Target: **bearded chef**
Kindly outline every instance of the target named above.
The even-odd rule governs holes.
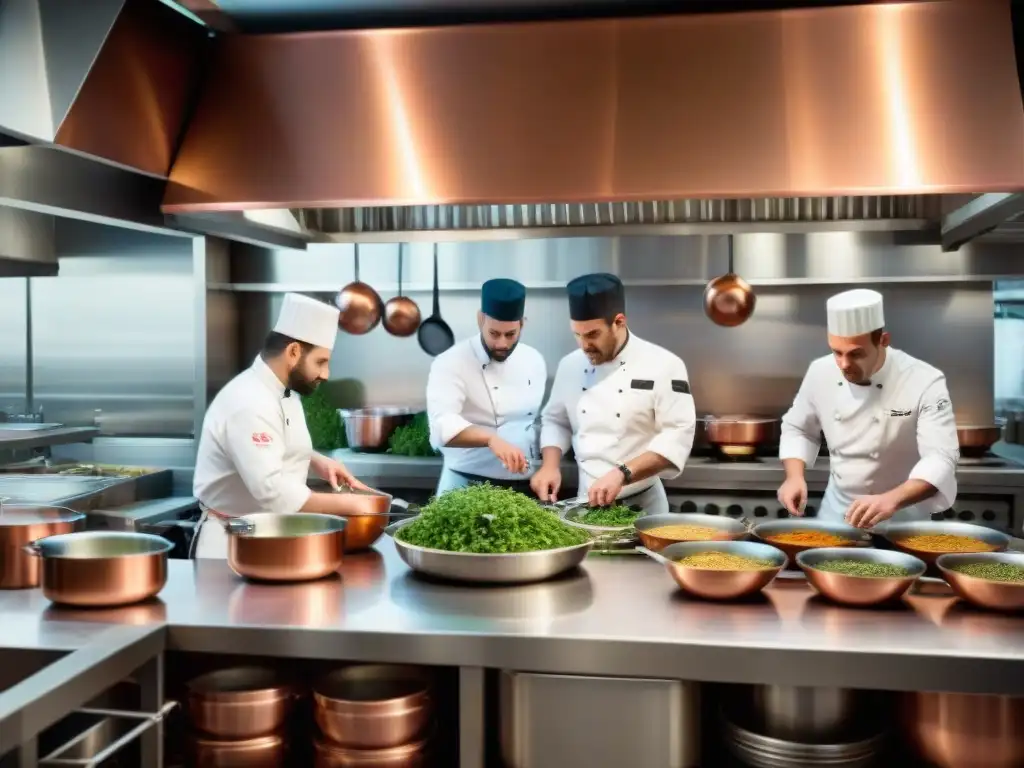
[[[436,493],[440,495],[448,490],[482,482],[523,491],[529,491],[530,460],[537,458],[537,423],[546,386],[547,372],[545,360],[537,350],[520,342],[524,321],[526,290],[522,283],[507,279],[493,279],[482,285],[480,310],[477,314],[478,334],[457,344],[436,358],[432,364],[427,385],[427,404],[431,442],[444,456],[444,466]]]
[[[783,418],[779,453],[787,476],[778,493],[779,502],[792,514],[801,515],[808,496],[804,470],[813,465],[820,449],[822,431],[830,453],[830,477],[818,517],[843,521],[867,529],[889,520],[910,521],[930,519],[931,514],[951,508],[957,494],[956,470],[959,454],[955,421],[945,378],[940,370],[890,346],[890,334],[884,330],[883,296],[872,290],[857,289],[838,294],[827,301],[828,342],[833,354],[812,361],[791,408]]]
[[[339,462],[314,452],[299,395],[310,395],[329,374],[328,364],[338,330],[338,309],[313,299],[292,293],[285,295],[277,322],[253,364],[226,384],[213,400],[205,416],[197,455],[193,489],[203,511],[193,545],[196,558],[227,558],[227,535],[223,526],[224,518],[261,512],[286,513],[300,512],[327,513],[344,512],[342,495],[312,492],[306,485],[310,468],[335,487],[345,484],[356,488],[367,489]]]
[[[678,356],[630,332],[625,313],[625,290],[620,280],[612,274],[593,274],[575,278],[567,286],[571,327],[580,348],[560,360],[549,401],[543,412],[541,432],[542,465],[530,482],[539,499],[555,501],[561,485],[560,460],[571,444],[579,470],[579,497],[586,497],[591,506],[607,506],[616,501],[641,508],[646,515],[670,512],[661,477],[670,478],[680,475],[692,449],[696,419],[686,366]]]

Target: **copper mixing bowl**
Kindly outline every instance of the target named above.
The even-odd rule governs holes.
[[[843,605],[859,607],[874,606],[887,603],[901,597],[927,569],[926,564],[918,558],[899,552],[869,548],[834,547],[808,550],[797,555],[796,562],[806,575],[808,582],[819,592],[829,599]],[[864,577],[819,570],[816,565],[833,560],[843,560],[876,563],[896,566],[906,569],[910,575],[903,577]]]
[[[429,680],[422,670],[412,666],[372,664],[346,667],[335,671],[322,678],[314,687],[314,713],[316,722],[324,736],[336,745],[356,749],[385,749],[405,745],[422,737],[431,721],[432,709]]]
[[[379,749],[359,749],[347,748],[319,739],[314,741],[315,755],[314,768],[421,768],[427,764],[426,749],[428,740],[424,739],[395,747]]]
[[[885,538],[899,550],[917,557],[930,565],[935,563],[941,556],[953,553],[924,551],[906,545],[903,541],[912,536],[946,534],[961,536],[976,539],[988,545],[988,551],[1001,552],[1008,548],[1010,539],[1007,535],[988,527],[955,521],[919,521],[921,522],[891,523],[886,527],[883,534]]]
[[[778,437],[779,419],[745,415],[727,415],[725,416],[708,416],[703,420],[705,436],[708,442],[727,456],[739,457],[755,455],[759,446],[773,443]]]
[[[689,540],[652,535],[648,531],[654,528],[671,525],[689,525],[717,529],[716,540],[740,540],[746,538],[747,534],[745,526],[733,518],[696,513],[670,513],[666,514],[639,517],[634,524],[637,533],[643,545],[652,551],[659,552],[672,544],[683,543]]]
[[[191,723],[196,730],[215,738],[229,740],[246,740],[273,734],[284,726],[293,709],[297,698],[295,690],[275,670],[259,667],[237,667],[218,670],[192,679],[187,685],[187,709]]]
[[[964,574],[952,569],[958,565],[980,563],[1005,563],[1024,567],[1024,554],[1004,552],[992,553],[960,554],[945,554],[936,559],[936,564],[943,577],[957,595],[969,603],[986,609],[1004,611],[1024,611],[1024,582],[998,582]]]
[[[347,521],[344,540],[344,551],[348,553],[362,551],[368,549],[380,538],[390,521],[390,514],[393,498],[390,494],[377,491],[366,491],[344,488],[335,493],[342,496],[344,511],[337,515]]]
[[[760,543],[741,541],[704,541],[698,542],[674,543],[662,550],[661,555],[674,562],[665,566],[673,579],[684,592],[701,598],[715,600],[732,600],[752,595],[759,592],[773,580],[787,563],[787,556],[775,547]],[[707,551],[724,552],[750,558],[771,561],[772,568],[730,571],[687,567],[675,562],[687,556]]]
[[[778,548],[794,560],[801,552],[821,548],[820,546],[785,543],[770,540],[772,536],[795,531],[815,531],[831,534],[849,542],[849,546],[865,546],[871,541],[865,532],[843,522],[834,522],[812,518],[788,518],[760,523],[754,527],[754,536],[765,543]],[[848,546],[842,544],[832,546]]]

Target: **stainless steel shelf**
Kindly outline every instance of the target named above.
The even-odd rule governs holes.
[[[4,424],[0,422],[0,450],[28,450],[88,441],[99,435],[99,429],[95,427],[64,427],[29,430],[20,428],[16,429],[6,429]]]

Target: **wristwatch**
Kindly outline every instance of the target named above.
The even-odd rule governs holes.
[[[632,471],[625,464],[621,464],[617,466],[623,476],[624,480],[624,484],[629,485],[632,481]]]

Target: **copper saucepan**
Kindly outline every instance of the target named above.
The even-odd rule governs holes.
[[[778,439],[779,419],[746,415],[726,415],[724,416],[708,416],[703,419],[705,435],[709,443],[725,455],[732,457],[745,457],[755,455],[758,447],[771,443]]]
[[[343,486],[336,493],[343,495],[345,510],[340,515],[346,520],[344,552],[349,553],[368,549],[378,540],[391,520],[392,496],[378,491],[362,491]]]
[[[33,588],[39,586],[41,574],[40,560],[22,548],[34,541],[50,536],[69,533],[84,527],[85,515],[76,511],[59,507],[15,505],[4,505],[0,499],[0,589],[14,589]]]
[[[344,534],[347,523],[345,518],[331,515],[302,513],[259,513],[229,519],[223,523],[228,535],[228,563],[232,570],[240,576],[260,581],[287,582],[308,581],[325,577],[337,571],[341,564],[344,550]]]
[[[397,337],[408,337],[414,335],[417,331],[421,322],[421,312],[415,301],[402,294],[403,252],[404,244],[400,244],[398,259],[398,295],[390,299],[384,306],[384,328],[390,334]]]
[[[976,425],[965,425],[957,424],[957,434],[961,455],[968,457],[980,457],[987,453],[995,443],[1002,439],[1002,424]]]
[[[359,245],[355,243],[354,281],[343,287],[336,298],[335,303],[340,312],[338,324],[343,331],[355,335],[363,335],[374,329],[380,322],[383,312],[383,303],[377,291],[367,284],[360,281],[359,274]]]
[[[730,234],[728,238],[728,273],[709,282],[704,291],[704,312],[715,324],[726,327],[736,327],[747,321],[754,313],[756,302],[756,296],[750,285],[733,271],[733,238]]]
[[[229,740],[246,740],[270,735],[284,727],[297,699],[297,691],[274,669],[255,667],[235,667],[217,670],[190,680],[187,685],[187,699],[189,719],[194,728],[210,737]]]

